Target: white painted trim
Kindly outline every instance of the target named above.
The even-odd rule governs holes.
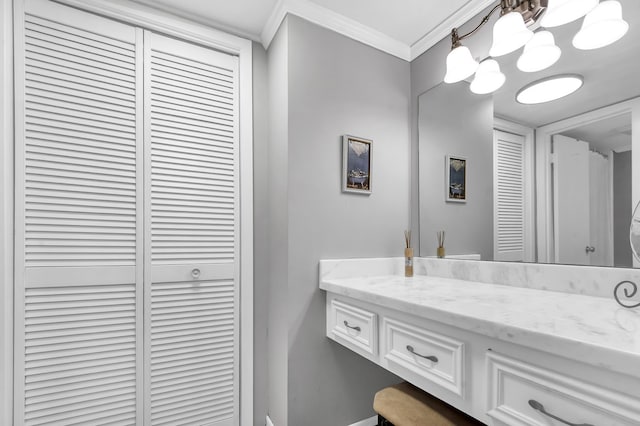
[[[229,34],[252,40],[256,42],[260,42],[260,35],[249,31],[242,30],[236,27],[230,26],[194,13],[185,12],[184,10],[166,5],[153,0],[133,0],[136,2],[167,13],[177,17],[183,18],[191,22],[194,22],[207,27],[212,27]]]
[[[379,416],[375,415],[371,417],[352,424],[348,426],[376,426],[378,417]]]
[[[13,113],[14,109],[13,84],[13,0],[1,0],[0,5],[0,87],[3,94],[0,103],[0,238],[0,378],[0,425],[13,425],[13,338],[14,262],[13,256],[14,242],[13,234],[14,206],[14,162],[14,124]]]
[[[279,0],[265,24],[260,37],[264,48],[268,49],[280,25],[288,14],[292,14],[348,37],[407,61],[411,62],[450,34],[452,28],[460,27],[486,8],[494,4],[496,0],[481,0],[474,2],[468,2],[412,45],[408,45],[374,29],[307,0]],[[151,0],[143,0],[144,3]]]
[[[638,148],[631,151],[634,155],[633,164],[640,164],[640,131],[634,132],[639,127],[640,121],[640,97],[618,103],[540,127],[536,131],[536,196],[537,240],[538,262],[547,263],[552,262],[554,258],[553,247],[553,220],[548,219],[553,217],[551,193],[551,150],[552,136],[584,125],[624,114],[631,113],[635,129],[632,130],[632,145]],[[640,185],[633,184],[633,206],[640,200]],[[640,166],[632,167],[632,183],[640,182]]]
[[[355,40],[407,61],[410,61],[410,47],[403,43],[377,30],[362,24],[308,0],[279,0],[271,15],[267,21],[262,32],[262,44],[267,50],[283,19],[289,14],[295,15]]]
[[[239,153],[240,169],[240,270],[240,370],[240,425],[253,424],[254,358],[254,272],[253,183],[253,60],[252,44],[248,41],[239,53],[239,91],[240,105],[239,109],[240,121],[239,131],[240,145]]]
[[[410,61],[412,61],[432,47],[444,38],[450,35],[452,29],[460,27],[488,7],[496,4],[496,0],[479,0],[474,2],[468,2],[462,7],[439,24],[411,46]]]
[[[166,12],[127,0],[111,0],[107,1],[99,0],[52,0],[58,3],[64,4],[144,28],[179,38],[183,40],[203,45],[217,50],[235,55],[240,55],[245,52],[251,55],[251,41],[170,14]]]
[[[536,252],[535,189],[535,163],[534,158],[535,132],[533,128],[506,120],[498,117],[494,117],[494,129],[523,136],[525,139],[525,236],[525,247],[524,260],[527,262],[536,262]]]
[[[274,426],[274,425],[269,416],[268,414],[266,417],[266,426]]]

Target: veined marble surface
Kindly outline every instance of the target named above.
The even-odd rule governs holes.
[[[446,277],[421,275],[423,264],[414,271],[418,274],[411,278],[404,278],[403,258],[370,259],[366,262],[350,261],[320,261],[320,288],[330,292],[436,321],[490,337],[582,361],[600,367],[640,377],[640,309],[624,309],[611,297],[601,297],[509,285],[485,283]]]
[[[618,283],[626,280],[634,282],[640,287],[640,269],[525,263],[508,262],[472,261],[447,258],[443,259],[415,257],[414,262],[414,275],[433,276],[535,289],[586,295],[609,298],[613,298],[613,290]],[[331,278],[384,275],[404,275],[404,258],[355,259],[320,260],[320,278]]]

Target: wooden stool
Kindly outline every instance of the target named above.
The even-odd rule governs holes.
[[[484,424],[462,412],[406,382],[380,390],[375,396],[373,407],[378,416],[378,426],[478,426]]]

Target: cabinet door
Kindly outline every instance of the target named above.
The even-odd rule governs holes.
[[[16,249],[15,425],[136,424],[141,421],[138,395],[142,376],[139,346],[141,329],[142,242],[141,187],[141,173],[137,172],[141,133],[137,130],[143,119],[138,112],[142,51],[138,52],[142,33],[132,27],[47,1],[29,0],[16,3],[16,95]]]
[[[230,425],[238,423],[238,347],[237,226],[237,169],[236,165],[238,133],[237,118],[237,58],[150,32],[145,32],[145,103],[146,213],[145,326],[146,414],[147,424],[199,424]]]

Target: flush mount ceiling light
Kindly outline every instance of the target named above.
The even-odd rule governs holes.
[[[551,101],[559,99],[569,95],[581,88],[583,84],[583,76],[575,74],[563,74],[545,78],[531,83],[519,90],[516,96],[517,103],[526,104],[537,104]]]
[[[445,83],[455,83],[468,78],[482,69],[468,48],[462,45],[462,41],[472,36],[482,28],[496,11],[500,10],[500,17],[496,22],[493,29],[493,40],[489,53],[494,58],[511,53],[524,46],[524,50],[516,65],[520,70],[526,72],[536,72],[547,68],[557,62],[562,52],[555,44],[553,35],[548,31],[542,30],[534,34],[527,26],[532,24],[541,18],[541,24],[545,27],[553,27],[568,23],[587,15],[580,30],[573,40],[574,47],[581,49],[594,49],[608,45],[622,37],[628,31],[628,24],[623,20],[620,2],[612,0],[529,0],[500,0],[473,30],[460,36],[456,27],[451,32],[452,51],[447,55]],[[478,83],[474,87],[489,87]],[[492,90],[496,90],[503,85],[499,84]]]

